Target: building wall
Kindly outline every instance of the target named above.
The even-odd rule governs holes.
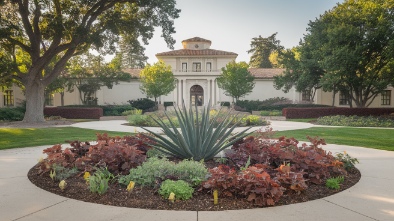
[[[252,92],[248,95],[241,99],[250,100],[260,100],[260,101],[276,97],[283,97],[291,100],[296,103],[298,103],[300,99],[300,93],[295,91],[296,90],[292,89],[287,93],[285,93],[281,90],[277,90],[274,88],[274,84],[273,79],[256,79],[255,82],[255,86]]]
[[[1,90],[0,103],[0,108],[3,107],[15,107],[21,105],[22,102],[25,101],[25,97],[22,90],[18,87],[14,85],[11,87],[7,88],[3,87]],[[10,106],[6,106],[4,101],[5,91],[6,90],[10,90],[12,91],[13,101],[14,105]]]
[[[320,104],[328,105],[332,105],[333,96],[332,92],[323,92],[320,88],[317,92],[316,96],[315,103]],[[372,108],[394,107],[394,89],[393,87],[389,87],[386,89],[391,91],[391,94],[390,105],[382,105],[382,97],[380,93],[373,101],[369,107]],[[334,106],[339,107],[349,107],[349,105],[340,105],[339,103],[340,98],[340,94],[338,92],[335,96],[335,99]],[[353,101],[353,107],[356,107],[355,103]]]

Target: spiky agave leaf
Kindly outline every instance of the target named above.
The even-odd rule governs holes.
[[[230,124],[236,119],[237,115],[231,117],[231,112],[227,113],[224,118],[225,119],[214,128],[216,120],[220,112],[212,119],[209,114],[210,110],[210,102],[208,102],[208,106],[204,108],[200,118],[199,115],[197,106],[195,106],[195,114],[192,108],[187,109],[183,101],[182,108],[178,107],[175,107],[175,112],[179,125],[179,130],[175,125],[167,114],[164,114],[170,123],[170,125],[166,125],[160,118],[155,118],[151,116],[156,123],[163,129],[164,136],[143,127],[143,128],[155,136],[145,135],[149,138],[157,142],[158,149],[164,153],[183,159],[189,159],[191,158],[197,161],[211,159],[221,151],[230,146],[239,140],[250,134],[246,132],[252,127],[249,127],[234,135],[231,134],[241,121],[239,119],[233,126],[229,128]]]

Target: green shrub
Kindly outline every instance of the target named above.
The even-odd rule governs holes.
[[[316,123],[321,125],[342,126],[363,127],[394,127],[394,120],[383,118],[370,116],[366,117],[362,116],[349,116],[337,115],[335,116],[329,116],[321,117],[317,119]]]
[[[122,116],[122,114],[123,112],[135,109],[130,105],[68,105],[64,107],[78,107],[85,108],[92,107],[96,108],[98,107],[103,109],[103,116]]]
[[[330,188],[331,189],[336,189],[336,190],[340,189],[340,184],[344,182],[344,177],[342,176],[341,176],[334,178],[330,178],[326,180],[326,187]]]
[[[128,101],[132,107],[143,110],[144,112],[151,111],[155,109],[156,105],[154,101],[147,98],[139,98],[141,99],[134,100],[130,100]]]
[[[129,115],[127,118],[128,121],[130,125],[137,126],[149,126],[147,127],[153,126],[157,126],[153,120],[149,116],[145,115]]]
[[[21,108],[10,108],[6,107],[4,108],[0,108],[0,121],[19,121],[23,120],[24,114],[23,109]]]
[[[190,187],[188,183],[182,180],[175,181],[171,180],[165,180],[161,185],[159,191],[158,191],[161,196],[163,196],[163,198],[168,199],[168,198],[171,192],[175,194],[175,198],[181,200],[186,200],[192,198],[192,193],[193,195],[194,189]]]
[[[92,193],[104,194],[108,189],[108,187],[109,179],[104,178],[99,175],[96,173],[89,177],[89,188]]]
[[[195,186],[199,185],[201,182],[205,180],[207,175],[208,175],[208,171],[203,162],[198,162],[190,160],[184,160],[176,164],[172,162],[165,158],[160,159],[155,157],[150,158],[140,166],[137,167],[130,170],[130,174],[122,177],[119,179],[119,183],[126,185],[131,181],[135,182],[137,185],[146,186],[154,186],[157,182],[155,181],[167,179],[167,177],[171,177],[175,179],[183,180]]]
[[[242,122],[242,126],[261,126],[263,125],[263,121],[260,116],[254,115],[250,115],[243,117],[241,121]]]
[[[208,170],[205,165],[203,161],[199,161],[189,160],[186,159],[182,161],[175,165],[174,174],[172,174],[180,180],[183,180],[189,183],[193,186],[197,186],[201,184],[206,178],[208,174]]]
[[[65,180],[70,177],[78,173],[78,169],[74,167],[75,168],[66,168],[62,166],[55,164],[53,164],[52,167],[51,173],[49,174],[52,174],[53,178],[51,177],[53,180],[58,181]]]
[[[174,102],[163,102],[164,107],[173,106],[174,106]]]
[[[142,115],[142,110],[138,109],[133,109],[135,110],[130,110],[122,112],[122,116],[135,115]]]
[[[137,185],[144,186],[154,186],[158,179],[164,180],[168,174],[173,174],[174,168],[174,163],[169,161],[165,158],[160,159],[153,157],[152,158],[148,158],[146,162],[136,168],[131,169],[129,175],[123,176],[119,179],[119,183],[127,186],[131,181],[135,182]]]
[[[220,102],[220,106],[230,107],[230,102]]]
[[[103,179],[109,179],[107,180],[111,181],[115,179],[115,176],[109,171],[107,167],[104,167],[100,168],[95,168],[96,170],[94,174],[97,176],[99,176]]]
[[[270,111],[266,110],[268,111],[261,111],[260,114],[262,116],[282,116],[282,111],[276,110],[268,110]]]

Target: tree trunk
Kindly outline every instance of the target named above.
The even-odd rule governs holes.
[[[64,106],[64,92],[60,92],[61,98],[61,106]]]
[[[45,90],[45,86],[40,82],[35,82],[32,84],[26,85],[25,89],[26,91],[26,111],[24,117],[23,122],[28,123],[38,123],[45,122],[44,115],[44,108],[45,100],[44,96]]]

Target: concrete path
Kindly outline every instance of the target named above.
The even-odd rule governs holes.
[[[348,220],[354,221],[387,220],[394,220],[394,152],[383,151],[364,148],[338,145],[326,145],[324,148],[334,153],[343,151],[347,151],[351,156],[358,158],[360,162],[357,166],[362,174],[361,180],[353,187],[340,193],[322,199],[291,205],[277,207],[256,209],[212,212],[172,211],[148,210],[107,206],[83,202],[59,196],[45,191],[30,183],[26,176],[29,169],[35,164],[40,157],[44,157],[42,150],[48,146],[4,150],[0,151],[0,221],[16,220],[27,221],[55,221],[59,220],[72,221],[79,220],[83,221],[132,220],[172,220],[193,220],[216,221],[224,220],[228,221],[253,220],[300,220],[326,221],[333,220],[337,221]],[[271,125],[281,130],[313,126],[297,123],[288,122],[277,123]],[[105,122],[105,128],[98,124],[97,129],[114,129],[125,128],[115,122]],[[92,123],[82,123],[73,125],[91,129]]]

